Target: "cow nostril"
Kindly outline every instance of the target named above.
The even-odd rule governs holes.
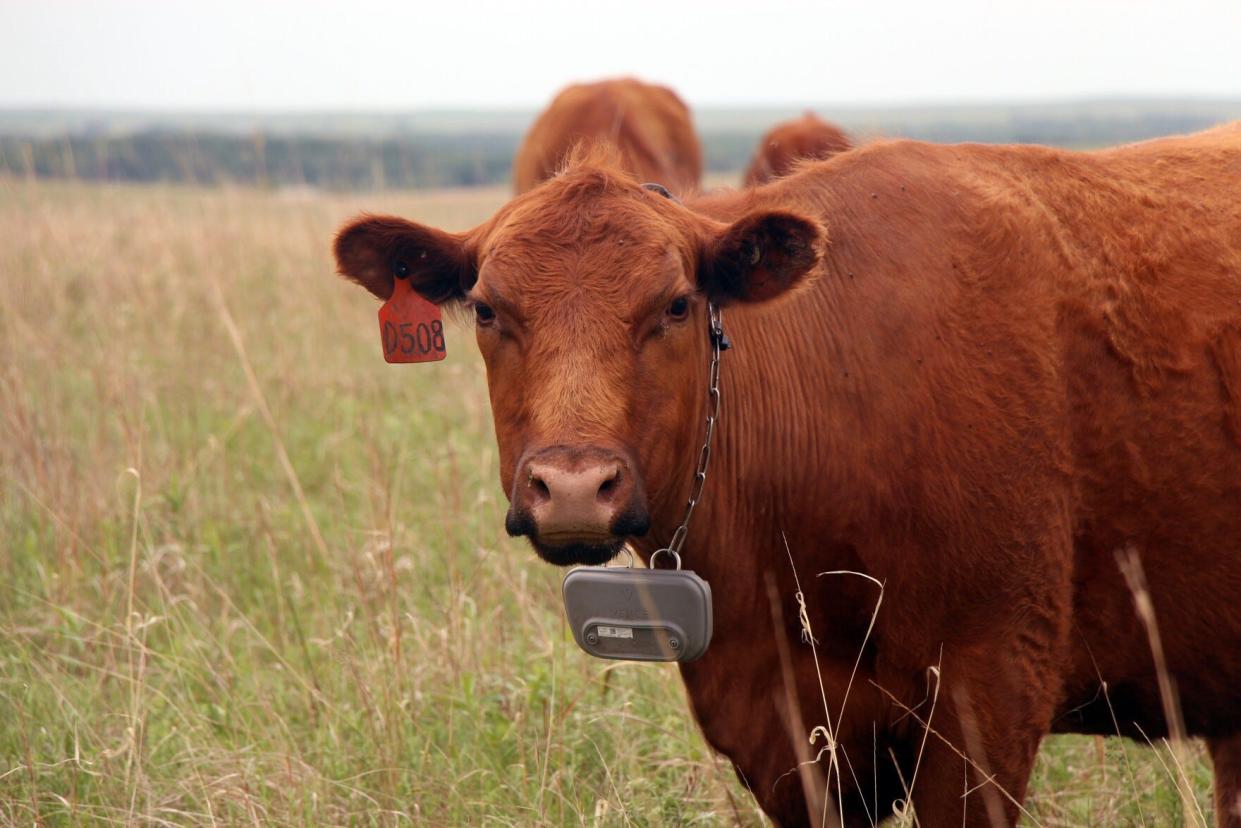
[[[534,491],[534,500],[537,502],[543,502],[551,499],[551,492],[545,481],[539,476],[537,476],[532,473],[528,480],[528,486]]]
[[[601,482],[598,489],[597,496],[599,500],[606,502],[612,498],[619,486],[620,482],[620,472],[618,468],[606,479]]]

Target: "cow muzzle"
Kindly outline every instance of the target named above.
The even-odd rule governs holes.
[[[510,498],[511,505],[506,520],[506,529],[511,536],[527,536],[538,554],[547,561],[559,565],[604,563],[617,553],[627,537],[644,535],[649,527],[649,516],[642,484],[627,453],[596,448],[553,446],[527,455],[518,465]]]

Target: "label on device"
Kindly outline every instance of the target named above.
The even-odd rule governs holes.
[[[654,570],[625,567],[583,566],[569,571],[562,584],[562,593],[569,626],[578,645],[588,654],[603,659],[642,661],[692,661],[703,655],[711,640],[713,628],[712,598],[709,584],[690,570]]]
[[[440,308],[414,291],[408,278],[396,278],[392,295],[379,310],[378,314],[384,357],[388,363],[417,363],[443,360],[446,355],[445,333]]]

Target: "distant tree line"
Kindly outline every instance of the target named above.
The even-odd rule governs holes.
[[[506,180],[517,136],[482,134],[417,136],[380,140],[363,140],[355,138],[268,136],[153,130],[122,136],[80,135],[32,140],[18,136],[0,136],[0,168],[16,176],[117,181],[298,186],[340,189],[410,188],[483,185]]]
[[[1170,135],[1191,133],[1214,126],[1222,120],[1218,117],[1204,114],[1154,112],[1137,114],[1130,117],[1098,116],[1076,112],[1071,117],[1051,118],[1034,117],[1015,111],[1003,117],[981,123],[965,123],[954,120],[929,120],[900,133],[888,132],[893,138],[897,135],[942,143],[969,142],[1037,144],[1082,149],[1110,146]]]
[[[16,177],[71,178],[86,180],[183,183],[204,185],[295,186],[349,190],[478,186],[499,184],[509,180],[512,158],[521,136],[519,131],[475,131],[414,133],[375,139],[347,136],[238,133],[159,128],[118,135],[90,131],[58,137],[0,134],[0,171]],[[1078,110],[1060,117],[1032,117],[1017,109],[995,108],[982,117],[945,114],[842,124],[863,139],[880,135],[946,142],[966,141],[1035,143],[1074,147],[1101,146],[1202,129],[1220,120],[1200,112],[1145,112],[1095,117]],[[767,123],[755,123],[747,128],[704,130],[702,136],[708,169],[719,173],[743,168]]]

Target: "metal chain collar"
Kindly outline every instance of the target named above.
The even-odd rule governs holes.
[[[720,378],[720,354],[732,346],[722,329],[722,315],[718,305],[708,302],[709,337],[711,345],[711,358],[708,385],[708,408],[705,435],[691,489],[683,517],[667,546],[657,550],[651,555],[649,563],[651,568],[655,568],[657,558],[664,553],[671,555],[675,561],[676,569],[681,569],[680,551],[686,538],[691,517],[704,489],[707,471],[711,455],[712,439],[720,409],[721,397],[719,386]]]

